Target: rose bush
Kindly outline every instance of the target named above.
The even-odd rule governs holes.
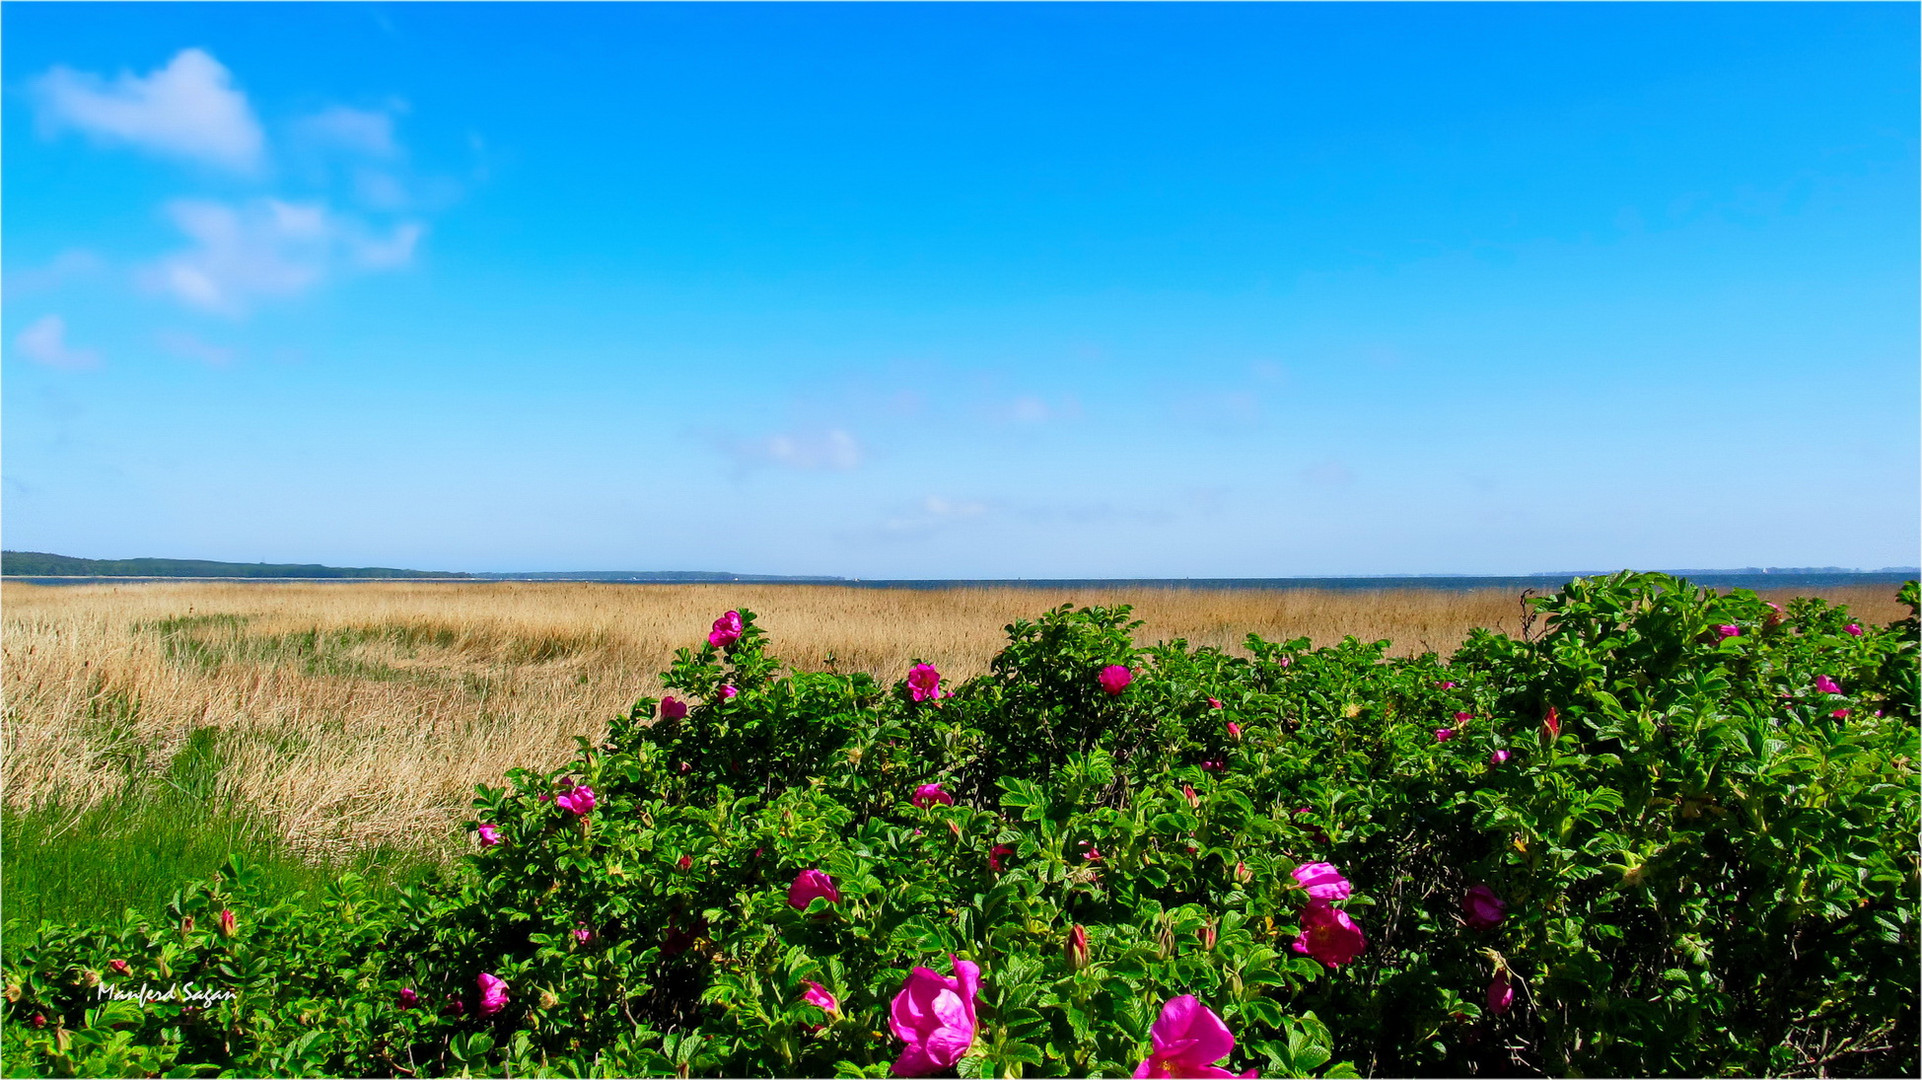
[[[920,663],[889,688],[866,676],[784,670],[748,611],[729,612],[672,664],[662,705],[645,699],[561,770],[514,773],[476,798],[472,853],[443,882],[376,900],[348,876],[315,908],[261,895],[244,866],[183,890],[169,909],[97,926],[7,927],[4,1057],[9,1074],[881,1075],[952,1070],[972,1075],[1352,1075],[1858,1073],[1908,1071],[1916,1056],[1916,620],[1869,628],[1817,600],[1776,612],[1747,592],[1714,595],[1658,574],[1580,580],[1536,605],[1543,633],[1474,635],[1453,657],[1386,658],[1387,643],[1246,642],[1245,656],[1173,642],[1137,649],[1126,609],[1057,610],[1015,625],[988,675],[949,687]],[[137,1003],[113,995],[176,983],[232,996]]]

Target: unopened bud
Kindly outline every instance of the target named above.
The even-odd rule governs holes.
[[[224,908],[219,914],[219,932],[224,937],[231,938],[235,936],[236,930],[235,914],[230,910]]]
[[[123,976],[129,973],[130,967],[127,961],[123,959],[114,959],[109,961],[108,967],[116,973]]]
[[[1217,941],[1217,931],[1212,921],[1203,925],[1198,932],[1203,949],[1211,951],[1215,948]]]
[[[191,915],[185,915],[181,921],[181,932],[184,934],[191,933],[194,927],[194,917]]]
[[[1091,954],[1086,929],[1077,923],[1070,929],[1065,948],[1065,954],[1068,966],[1072,971],[1079,971],[1085,968],[1089,962]]]
[[[1246,865],[1245,861],[1238,861],[1232,874],[1239,883],[1246,884],[1252,881],[1253,875],[1253,871]]]
[[[543,989],[540,994],[538,1001],[540,1010],[552,1010],[558,1003],[558,996],[551,990]]]

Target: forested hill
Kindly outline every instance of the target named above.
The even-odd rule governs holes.
[[[372,567],[347,568],[310,564],[229,563],[217,561],[150,558],[98,560],[35,552],[0,551],[0,575],[15,577],[65,577],[88,576],[117,577],[352,578],[469,578],[463,573]]]

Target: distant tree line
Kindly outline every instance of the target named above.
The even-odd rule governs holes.
[[[294,578],[470,578],[469,574],[376,567],[343,568],[312,564],[237,563],[201,560],[146,558],[99,560],[36,552],[0,551],[0,575],[18,577],[49,576]]]

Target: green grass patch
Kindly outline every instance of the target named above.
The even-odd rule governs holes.
[[[25,811],[7,810],[0,818],[0,884],[4,918],[32,926],[45,919],[66,923],[111,918],[130,906],[145,911],[158,909],[185,883],[207,877],[235,853],[258,868],[276,895],[304,892],[313,899],[343,870],[354,870],[380,891],[431,878],[439,871],[435,860],[424,854],[386,846],[366,851],[341,864],[321,865],[296,855],[277,834],[236,799],[221,774],[227,743],[216,729],[196,730],[163,773],[132,774],[119,793],[86,809],[71,809],[56,802]]]

